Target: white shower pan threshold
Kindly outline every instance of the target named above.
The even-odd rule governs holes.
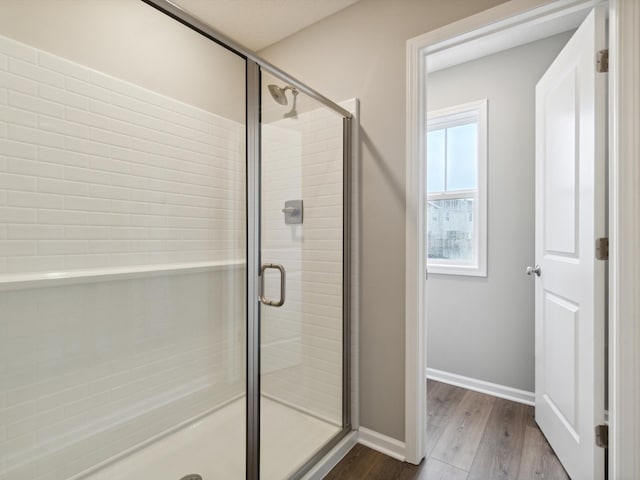
[[[137,480],[142,479],[165,480],[179,480],[190,474],[197,474],[204,480],[245,479],[245,399],[241,398],[194,423],[111,464],[84,478],[88,480]],[[282,480],[288,478],[327,442],[340,431],[339,427],[272,400],[261,397],[261,478],[267,480]]]

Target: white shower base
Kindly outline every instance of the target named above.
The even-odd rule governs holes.
[[[245,479],[245,399],[241,398],[204,418],[88,476],[86,480],[138,480],[142,479],[165,480],[179,480],[188,473],[197,473],[205,480]],[[339,427],[263,397],[261,404],[262,423],[261,428],[261,478],[267,480],[279,480],[287,478],[334,436],[340,431]]]

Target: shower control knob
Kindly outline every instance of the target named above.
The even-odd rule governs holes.
[[[528,266],[526,269],[526,273],[528,276],[532,276],[534,274],[539,277],[541,276],[541,268],[538,264],[534,267]]]

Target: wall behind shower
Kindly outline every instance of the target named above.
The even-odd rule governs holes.
[[[244,213],[244,126],[236,121],[244,112],[244,62],[139,2],[119,1],[33,1],[8,1],[0,3],[0,165],[0,453],[0,479],[64,479],[244,394]],[[72,283],[50,278],[60,271],[75,272]],[[216,86],[229,85],[228,91],[211,89]]]

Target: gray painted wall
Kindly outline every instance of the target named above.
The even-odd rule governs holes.
[[[357,3],[260,52],[262,56],[336,101],[357,97],[361,100],[361,154],[360,173],[362,214],[360,226],[361,254],[360,393],[360,419],[363,426],[404,441],[405,335],[405,78],[406,40],[499,4],[501,0],[362,0]]]
[[[427,284],[427,367],[528,391],[534,391],[534,280],[524,274],[526,266],[534,263],[534,185],[535,85],[569,38],[568,32],[433,73],[428,78],[428,110],[434,110],[484,98],[488,99],[488,275],[484,278],[430,274]]]

